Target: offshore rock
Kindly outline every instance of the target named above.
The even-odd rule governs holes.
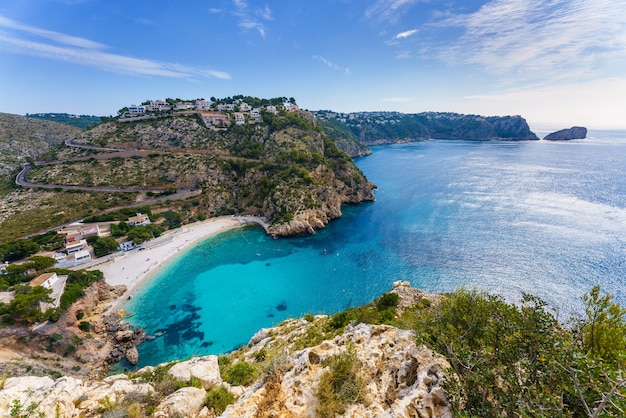
[[[543,138],[545,140],[564,140],[585,139],[587,134],[587,129],[584,127],[575,127],[577,126],[557,131],[550,134]]]

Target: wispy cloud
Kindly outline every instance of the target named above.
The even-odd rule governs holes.
[[[328,66],[328,67],[338,71],[344,72],[347,76],[351,73],[350,69],[346,67],[342,67],[327,59],[321,56],[314,55],[312,58],[321,62]]]
[[[409,30],[402,32],[399,33],[393,38],[398,39],[405,39],[410,37],[418,32],[418,30],[416,29],[411,29],[413,30]]]
[[[365,11],[365,18],[381,21],[396,22],[411,5],[425,1],[423,0],[377,0],[374,4]]]
[[[232,0],[235,10],[233,13],[239,20],[239,26],[244,29],[249,30],[256,30],[265,39],[267,28],[263,22],[273,20],[271,9],[267,5],[264,7],[251,10],[248,4],[245,0]]]
[[[464,63],[474,64],[503,73],[512,73],[523,78],[566,78],[585,77],[605,70],[618,63],[623,63],[626,56],[626,17],[623,0],[556,0],[552,1],[538,0],[495,0],[486,4],[474,13],[447,15],[434,24],[442,28],[460,28],[463,34],[448,44],[432,45],[421,50],[424,54],[435,56],[452,64]]]
[[[24,25],[4,17],[0,16],[0,34],[0,48],[15,53],[74,63],[81,65],[93,67],[107,71],[125,74],[159,76],[192,79],[198,77],[211,77],[223,79],[230,79],[230,75],[226,72],[202,68],[127,56],[106,52],[107,46],[90,40]],[[24,34],[42,38],[44,40],[37,40],[25,39]]]
[[[56,32],[38,28],[20,23],[6,18],[0,15],[0,28],[3,28],[41,37],[52,41],[74,47],[96,49],[107,49],[105,45],[83,38],[63,34]]]

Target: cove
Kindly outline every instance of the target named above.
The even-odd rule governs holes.
[[[257,330],[306,313],[331,313],[367,302],[389,289],[394,280],[408,280],[414,286],[429,292],[447,292],[462,286],[498,293],[515,303],[523,292],[535,294],[548,302],[563,318],[580,310],[580,296],[598,283],[624,305],[623,281],[626,276],[626,147],[626,132],[590,132],[589,139],[570,142],[527,141],[521,142],[480,142],[436,140],[374,148],[374,154],[357,160],[357,165],[378,187],[375,202],[343,207],[344,216],[313,236],[272,240],[258,227],[239,228],[208,239],[175,258],[156,273],[124,307],[131,316],[128,321],[157,337],[141,345],[139,367],[197,355],[224,353],[246,343]]]

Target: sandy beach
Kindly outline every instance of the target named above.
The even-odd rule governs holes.
[[[109,313],[141,286],[141,284],[171,258],[177,255],[198,242],[219,233],[248,224],[254,223],[266,226],[262,218],[252,217],[235,217],[230,216],[214,218],[204,221],[186,225],[180,228],[167,232],[160,237],[146,242],[131,251],[116,253],[106,261],[90,265],[88,269],[97,269],[103,272],[105,281],[111,285],[127,285],[127,292],[108,308]]]

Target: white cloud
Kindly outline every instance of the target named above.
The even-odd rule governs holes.
[[[37,36],[48,39],[57,43],[68,45],[81,48],[100,49],[108,48],[105,45],[83,38],[67,35],[52,31],[42,29],[27,25],[22,24],[6,18],[0,15],[0,27]]]
[[[346,67],[342,67],[332,62],[321,56],[314,55],[312,58],[321,62],[325,64],[329,67],[335,70],[341,71],[348,75],[351,73],[350,69]]]
[[[395,22],[403,14],[401,13],[410,6],[424,0],[377,0],[374,5],[373,5],[365,11],[365,18],[383,21]]]
[[[477,65],[489,70],[506,74],[513,74],[520,78],[556,80],[588,78],[593,75],[616,71],[615,66],[623,63],[626,56],[626,17],[623,0],[596,0],[592,2],[587,0],[492,0],[474,13],[447,15],[434,25],[445,28],[457,27],[464,33],[447,45],[431,45],[421,50],[424,54],[436,56],[452,64],[464,63]]]
[[[269,21],[273,20],[271,9],[267,5],[250,12],[248,4],[245,0],[233,0],[233,4],[236,10],[232,13],[239,19],[239,27],[248,30],[256,30],[264,39],[265,37],[267,28],[262,21],[265,20]]]
[[[403,39],[408,38],[417,33],[419,31],[416,29],[411,29],[413,30],[408,30],[397,34],[394,38],[397,39]]]
[[[467,96],[462,99],[466,106],[458,111],[470,111],[484,114],[522,114],[533,127],[539,126],[559,129],[579,124],[594,129],[626,129],[626,122],[624,115],[624,97],[626,97],[626,76],[597,79],[585,82],[574,82],[560,85],[542,86],[529,86],[496,94]]]
[[[125,74],[159,76],[192,79],[196,77],[212,77],[224,79],[230,79],[230,75],[226,72],[171,63],[120,55],[103,51],[107,46],[90,40],[41,29],[18,23],[0,16],[0,27],[19,33],[8,33],[0,31],[0,48],[15,53],[68,62],[81,65],[93,67],[107,71]],[[34,41],[20,38],[20,32],[24,32],[30,35],[35,35],[45,39],[54,41],[57,45],[51,43]]]

